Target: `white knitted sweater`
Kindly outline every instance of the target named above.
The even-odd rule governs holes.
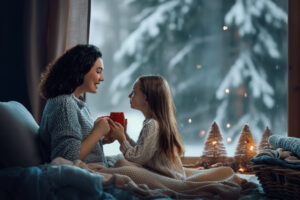
[[[171,160],[165,153],[159,151],[159,125],[157,121],[153,119],[146,120],[144,123],[138,139],[136,143],[131,139],[126,140],[120,145],[120,149],[126,159],[130,161],[138,164],[172,178],[183,180],[185,178],[185,174],[180,157],[178,155],[175,161]]]

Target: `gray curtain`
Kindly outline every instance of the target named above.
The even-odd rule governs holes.
[[[77,44],[87,44],[89,37],[90,7],[90,0],[31,0],[26,2],[24,18],[25,22],[28,26],[25,28],[24,39],[26,41],[24,52],[27,82],[29,99],[31,106],[31,112],[38,123],[40,120],[45,102],[45,100],[42,100],[39,95],[38,88],[41,73],[49,63],[59,56],[67,49]]]

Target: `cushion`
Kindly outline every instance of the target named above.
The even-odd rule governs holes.
[[[17,166],[25,167],[37,165],[41,164],[41,159],[40,154],[38,148],[37,136],[39,127],[30,112],[21,104],[15,101],[10,101],[8,102],[0,102],[0,158],[0,168],[16,167]]]

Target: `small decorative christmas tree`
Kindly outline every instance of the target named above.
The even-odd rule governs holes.
[[[223,143],[223,139],[218,126],[215,121],[212,125],[205,143],[205,148],[202,156],[207,157],[211,157],[215,158],[222,157],[226,157],[226,152],[225,147]]]
[[[245,125],[242,131],[240,136],[238,145],[236,149],[235,156],[236,161],[240,172],[245,172],[250,171],[247,167],[248,164],[250,164],[250,159],[256,155],[257,151],[255,143],[255,141],[251,132],[248,125]]]
[[[267,126],[261,138],[261,140],[259,146],[259,151],[261,151],[267,149],[274,149],[274,147],[268,143],[268,139],[272,134],[271,130],[270,130]]]

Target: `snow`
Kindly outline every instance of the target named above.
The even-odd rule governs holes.
[[[273,38],[271,34],[270,34],[263,28],[261,28],[261,30],[259,34],[259,40],[265,47],[268,53],[271,57],[276,59],[280,57],[280,54],[276,43]]]
[[[175,0],[173,1],[169,1],[165,3],[160,5],[154,12],[143,20],[139,25],[136,30],[134,30],[122,44],[121,48],[117,51],[114,57],[116,61],[120,60],[124,55],[127,55],[131,56],[136,53],[138,49],[139,41],[146,35],[152,37],[156,37],[159,33],[159,28],[158,26],[164,21],[166,17],[165,15],[168,11],[173,9],[174,7],[178,5],[180,1]]]
[[[236,61],[230,68],[230,69],[228,73],[225,77],[221,83],[219,88],[217,89],[216,94],[217,99],[223,99],[225,96],[225,89],[239,86],[242,82],[243,76],[243,70],[245,65],[245,61],[244,57],[240,56]]]
[[[249,53],[242,53],[231,68],[228,73],[223,80],[216,92],[216,97],[219,99],[224,99],[226,94],[224,91],[228,88],[235,88],[242,84],[248,77],[250,77],[250,81],[249,85],[254,98],[258,98],[263,96],[264,100],[264,104],[269,108],[271,108],[276,104],[271,96],[274,95],[274,90],[271,85],[267,82],[266,78],[262,77],[261,74],[257,71]]]
[[[227,14],[226,13],[225,20],[225,24],[229,25],[234,24],[239,27],[239,32],[240,36],[251,33],[254,34],[255,32],[255,30],[252,24],[251,17],[251,15],[249,15],[248,10],[244,7],[243,2],[243,0],[237,0],[235,4]]]
[[[250,84],[249,84],[252,90],[253,97],[256,98],[260,97],[260,95],[267,96],[269,97],[269,101],[264,101],[265,105],[269,108],[271,108],[273,107],[275,103],[272,97],[270,96],[274,95],[274,90],[270,84],[268,83],[266,79],[261,76],[260,77],[260,73],[258,73],[250,57],[244,55],[248,68],[249,66],[249,71],[251,79]]]
[[[173,94],[175,95],[185,91],[188,90],[189,90],[193,87],[197,87],[198,84],[202,82],[201,78],[200,80],[198,74],[195,74],[187,80],[183,82],[178,83],[178,84],[175,89]]]
[[[108,17],[107,10],[102,7],[101,4],[101,2],[96,2],[94,1],[92,2],[93,6],[91,6],[91,18],[94,20],[91,20],[90,33],[91,43],[98,46],[102,46],[103,45],[105,41],[104,37],[99,37],[98,38],[99,34],[97,30],[98,24],[104,24],[109,23],[109,19]],[[100,6],[97,6],[93,4],[99,4]]]
[[[183,58],[189,53],[192,51],[195,46],[201,42],[201,39],[197,38],[193,40],[186,45],[178,51],[175,55],[176,56],[173,56],[169,63],[168,67],[170,70],[174,70],[172,69],[181,62],[182,62]]]
[[[228,99],[224,99],[226,100],[222,101],[220,105],[217,110],[216,114],[216,118],[214,120],[216,123],[221,124],[222,124],[224,118],[225,118],[227,106],[228,106]]]
[[[278,28],[282,27],[281,26],[281,23],[279,23],[280,21],[285,25],[287,24],[288,18],[288,17],[286,12],[271,1],[269,0],[264,0],[266,8],[267,8],[267,13],[269,13],[270,17],[271,17],[270,22],[273,21],[274,25]]]
[[[152,12],[154,12],[152,11],[156,8],[151,7],[150,8],[146,8],[142,10],[142,12],[134,17],[132,21],[135,23],[137,23],[141,21],[142,20]]]
[[[237,0],[235,4],[225,16],[225,23],[229,25],[235,25],[239,27],[239,33],[241,37],[247,34],[255,34],[257,31],[253,25],[252,21],[259,17],[263,14],[265,15],[264,17],[267,22],[272,23],[275,27],[279,28],[282,26],[287,24],[287,14],[280,8],[270,0],[250,0],[252,1]]]
[[[117,91],[118,87],[124,88],[127,85],[131,82],[130,76],[139,68],[140,64],[141,63],[135,62],[131,64],[127,69],[123,71],[114,78],[110,88],[110,92],[113,93],[112,104],[114,104],[114,105],[118,103],[121,97],[121,93],[115,92],[113,91]]]

